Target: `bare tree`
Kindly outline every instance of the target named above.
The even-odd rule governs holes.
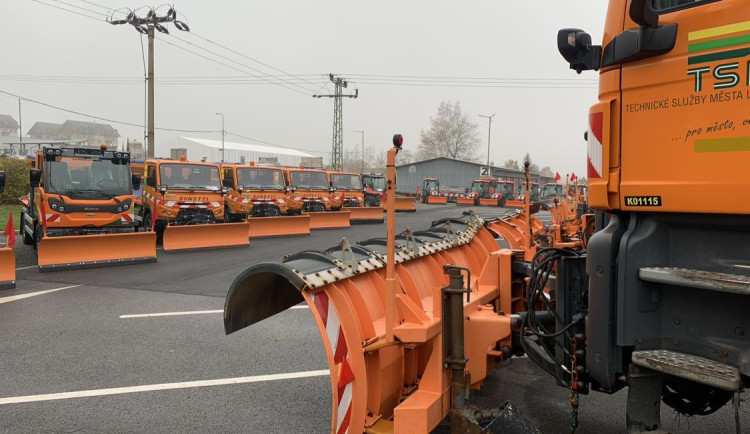
[[[440,157],[447,157],[465,160],[473,160],[476,156],[477,149],[480,143],[477,123],[471,121],[467,113],[463,112],[459,102],[450,102],[442,101],[435,117],[430,118],[430,126],[428,130],[421,130],[419,150],[422,157],[426,159]]]
[[[520,166],[517,160],[508,159],[503,165],[504,168],[519,170],[520,170]]]
[[[540,171],[540,175],[543,176],[554,176],[554,172],[552,170],[549,166],[544,166]]]

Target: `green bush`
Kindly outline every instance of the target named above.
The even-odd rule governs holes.
[[[29,193],[29,169],[26,160],[11,158],[0,156],[0,170],[4,171],[6,176],[5,192],[0,195],[0,205],[18,205],[20,197]]]

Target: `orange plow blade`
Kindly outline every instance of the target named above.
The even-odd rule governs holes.
[[[409,197],[395,197],[395,212],[416,212],[416,199]],[[385,211],[384,208],[381,208],[382,211]]]
[[[349,207],[344,209],[350,213],[350,221],[352,224],[373,223],[384,223],[383,207]]]
[[[350,227],[350,215],[349,211],[333,211],[329,212],[316,212],[307,214],[310,218],[310,229],[323,229],[346,228]]]
[[[517,200],[507,200],[505,204],[505,207],[510,208],[523,208],[525,207],[525,203],[521,201]]]
[[[11,289],[15,288],[16,273],[15,272],[15,256],[14,251],[10,248],[6,247],[4,248],[0,248],[0,289]]]
[[[474,206],[475,202],[474,199],[470,198],[457,198],[456,203],[457,205],[466,206]]]
[[[87,268],[148,262],[156,262],[156,232],[139,232],[137,233],[105,234],[74,236],[46,237],[42,239],[37,248],[37,257],[40,272],[48,271],[79,268]]]
[[[249,238],[257,238],[283,236],[302,235],[310,235],[310,219],[309,215],[301,215],[299,216],[254,217],[248,220],[249,226]]]
[[[237,223],[206,224],[198,225],[170,226],[165,228],[163,238],[163,247],[165,251],[186,250],[224,247],[249,246],[249,223],[245,222]]]
[[[479,200],[479,204],[480,206],[491,207],[498,207],[499,205],[499,200],[497,199],[481,199]]]
[[[441,196],[428,196],[428,204],[436,204],[443,205],[447,204],[447,197]]]

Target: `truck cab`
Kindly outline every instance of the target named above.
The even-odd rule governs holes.
[[[361,181],[363,186],[365,199],[365,206],[372,207],[377,207],[385,202],[385,189],[386,185],[385,176],[382,174],[370,173],[370,174],[361,174]]]
[[[550,198],[559,197],[563,196],[563,185],[556,183],[548,183],[544,185],[541,196],[545,199]]]
[[[533,202],[538,200],[541,198],[540,187],[539,183],[533,182],[530,183],[531,189],[530,187],[531,192],[530,201]],[[526,183],[524,182],[520,184],[519,189],[518,200],[523,201],[525,200],[526,192]]]
[[[340,200],[335,203],[331,200],[331,188],[326,171],[301,167],[299,168],[284,168],[282,169],[287,185],[295,192],[290,197],[296,202],[302,203],[302,211],[307,212],[321,212],[341,209],[341,202]]]
[[[422,202],[427,204],[429,196],[440,196],[440,181],[436,178],[424,178],[422,186]]]
[[[294,200],[288,196],[294,193],[287,185],[281,168],[269,166],[261,166],[251,163],[250,165],[222,164],[222,185],[229,190],[224,197],[227,219],[231,221],[243,221],[249,217],[263,217],[300,214],[302,209],[302,203]]]
[[[343,207],[363,207],[365,198],[360,175],[355,173],[337,172],[329,172],[330,185],[333,190],[333,201],[341,201]]]

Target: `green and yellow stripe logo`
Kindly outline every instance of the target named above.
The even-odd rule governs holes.
[[[688,41],[691,42],[688,47],[688,53],[700,53],[713,50],[740,46],[750,44],[750,33],[740,34],[738,33],[750,32],[750,21],[736,23],[707,29],[690,32],[688,35]],[[689,57],[688,64],[692,65],[722,60],[732,59],[744,57],[750,55],[750,47],[735,49],[705,54],[701,54]],[[727,37],[716,39],[712,39],[723,36]]]

